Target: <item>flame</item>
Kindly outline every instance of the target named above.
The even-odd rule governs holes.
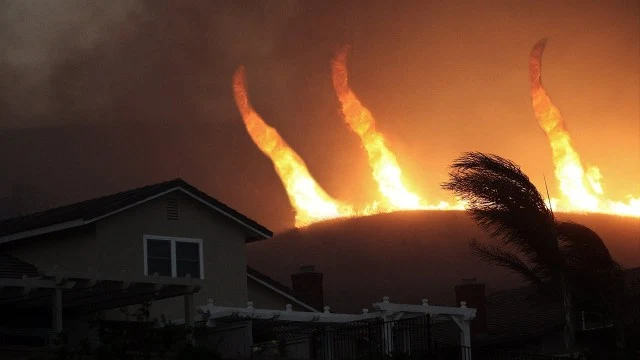
[[[454,204],[443,201],[431,206],[414,192],[408,190],[403,180],[402,172],[395,155],[388,147],[386,139],[376,128],[374,116],[359,100],[348,84],[347,59],[347,49],[343,48],[332,61],[332,80],[342,111],[344,119],[354,133],[358,135],[366,151],[374,179],[383,198],[383,202],[375,201],[358,209],[352,205],[337,200],[328,195],[313,178],[302,159],[282,138],[275,129],[267,125],[250,104],[247,93],[244,67],[240,66],[232,78],[235,101],[247,130],[255,144],[271,161],[285,188],[290,202],[296,211],[295,224],[298,228],[316,222],[335,218],[359,216],[401,210],[429,209],[434,210],[463,210],[466,204],[458,199]],[[604,195],[601,172],[597,166],[584,167],[578,153],[573,146],[569,132],[565,128],[563,119],[558,108],[552,103],[541,83],[541,59],[547,40],[543,40],[534,46],[530,58],[530,75],[532,102],[535,116],[548,138],[552,151],[556,177],[559,183],[561,199],[550,198],[550,206],[555,210],[569,212],[595,212],[640,217],[640,198],[629,196],[627,202],[608,200]]]
[[[335,88],[342,106],[344,116],[351,129],[358,134],[366,149],[373,174],[385,201],[374,201],[357,209],[353,205],[344,203],[332,198],[322,189],[309,172],[303,160],[282,138],[275,129],[267,125],[249,102],[246,86],[245,68],[240,65],[233,77],[233,88],[235,101],[249,135],[257,146],[271,161],[284,186],[291,204],[295,210],[295,227],[303,227],[316,222],[335,218],[361,216],[400,210],[428,209],[437,210],[464,210],[464,204],[461,200],[454,204],[442,201],[434,205],[426,205],[418,195],[407,190],[402,180],[402,173],[395,156],[388,148],[384,136],[375,129],[375,121],[369,110],[362,105],[347,84],[346,59],[346,52],[342,51],[333,62],[333,79]]]
[[[296,211],[295,220],[296,227],[305,226],[314,222],[334,218],[351,216],[355,215],[352,206],[342,203],[334,199],[325,192],[313,178],[302,159],[285,141],[274,128],[267,125],[257,112],[253,108],[249,101],[246,86],[246,79],[244,67],[240,66],[233,77],[234,98],[248,132],[254,142],[258,147],[272,162],[276,171],[286,190],[290,202]]]
[[[418,195],[406,189],[402,179],[402,172],[395,156],[389,149],[383,135],[376,130],[374,117],[371,113],[359,100],[348,84],[347,61],[347,49],[345,48],[338,52],[332,62],[332,75],[333,85],[340,102],[345,122],[350,126],[351,130],[359,136],[366,150],[374,178],[378,185],[378,189],[388,204],[389,209],[393,210],[400,209],[419,209],[424,208],[423,201]]]
[[[554,105],[544,89],[541,79],[541,67],[542,55],[546,45],[547,39],[543,39],[536,44],[531,51],[529,64],[532,102],[535,117],[548,138],[551,147],[556,179],[558,180],[562,199],[554,199],[555,205],[559,211],[577,212],[596,212],[623,215],[640,216],[640,198],[630,197],[627,203],[605,199],[601,182],[602,176],[598,167],[591,166],[585,170],[579,155],[573,146],[569,132],[565,128],[563,118],[558,108]]]

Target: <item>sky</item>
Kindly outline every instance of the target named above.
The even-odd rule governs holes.
[[[243,1],[43,0],[0,0],[0,159],[7,169],[0,178],[0,206],[19,188],[28,189],[21,212],[65,203],[180,177],[277,231],[293,226],[293,212],[270,162],[250,141],[233,100],[230,77],[239,65],[246,65],[250,97],[256,109],[305,160],[312,174],[331,196],[363,205],[378,195],[360,142],[341,119],[339,104],[331,84],[330,60],[340,46],[349,44],[350,85],[377,119],[377,125],[396,154],[410,188],[431,202],[451,199],[439,186],[447,177],[447,166],[462,152],[474,150],[498,154],[517,162],[540,189],[546,176],[553,197],[557,191],[549,146],[532,113],[528,79],[528,57],[532,46],[541,38],[549,38],[543,61],[542,79],[555,104],[561,109],[583,163],[600,166],[605,194],[621,201],[628,195],[640,196],[640,4],[639,0],[529,1]]]

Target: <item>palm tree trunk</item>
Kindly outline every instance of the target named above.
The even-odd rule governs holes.
[[[573,353],[575,349],[575,325],[573,313],[572,296],[568,280],[567,280],[566,276],[562,276],[561,282],[562,288],[563,305],[565,318],[564,332],[564,336],[565,346],[568,353]]]

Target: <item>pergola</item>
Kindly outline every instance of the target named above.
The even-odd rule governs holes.
[[[193,293],[199,291],[200,287],[197,279],[169,279],[158,277],[149,277],[129,280],[102,278],[90,278],[79,276],[51,276],[29,277],[24,276],[20,279],[6,278],[0,278],[0,309],[11,309],[16,313],[37,308],[51,309],[52,321],[52,333],[60,333],[63,329],[63,317],[64,313],[81,314],[86,314],[143,303],[147,301],[184,296],[185,306],[185,319],[190,319],[193,325]]]
[[[460,334],[460,345],[467,348],[471,346],[470,329],[470,321],[476,317],[476,309],[466,307],[466,302],[461,302],[460,307],[432,306],[425,298],[419,305],[409,304],[391,303],[386,295],[381,302],[373,303],[374,312],[363,309],[362,314],[332,313],[329,307],[325,307],[323,312],[316,312],[294,311],[291,305],[287,304],[285,310],[263,309],[255,309],[252,302],[248,302],[245,308],[219,306],[215,305],[212,299],[208,299],[208,304],[197,307],[199,312],[208,318],[208,326],[215,327],[217,319],[234,318],[244,320],[267,320],[284,321],[293,323],[314,324],[318,326],[328,326],[375,319],[381,319],[385,321],[390,321],[422,316],[429,314],[433,320],[451,320],[458,326]],[[393,348],[389,342],[387,348]],[[393,341],[387,337],[386,342]]]

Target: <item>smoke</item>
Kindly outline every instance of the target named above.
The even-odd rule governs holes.
[[[0,97],[0,127],[28,127],[73,122],[107,122],[117,120],[155,118],[164,120],[186,115],[192,118],[216,118],[220,112],[230,113],[233,103],[229,101],[229,70],[242,62],[260,62],[272,56],[287,25],[301,10],[298,0],[251,3],[239,1],[200,1],[94,0],[10,0],[0,3],[0,82],[7,85]],[[173,109],[163,108],[162,104],[173,104]]]
[[[547,59],[547,85],[569,119],[576,119],[574,138],[584,157],[598,164],[613,184],[602,183],[617,198],[638,193],[638,61],[638,5],[636,0],[563,4],[551,0],[518,2],[454,1],[369,1],[365,7],[348,0],[311,1],[191,0],[0,0],[0,161],[7,170],[0,178],[0,197],[10,194],[14,182],[25,183],[52,197],[51,202],[58,204],[181,176],[226,201],[281,228],[292,224],[291,208],[272,167],[248,137],[233,99],[231,81],[234,70],[242,63],[247,67],[249,93],[256,109],[305,160],[311,173],[333,197],[364,204],[375,190],[366,158],[358,138],[341,126],[340,106],[332,87],[329,63],[338,43],[353,45],[351,84],[363,102],[377,117],[380,129],[388,139],[413,187],[439,201],[439,184],[451,159],[461,152],[472,149],[497,153],[514,159],[531,174],[553,173],[552,162],[539,160],[549,149],[533,118],[527,84],[527,54],[533,41],[546,34],[553,37],[558,49]],[[268,204],[276,211],[261,212],[255,204]]]
[[[307,5],[297,0],[250,1],[238,0],[0,0],[0,161],[7,170],[0,178],[0,216],[16,215],[16,211],[31,211],[179,176],[210,186],[208,190],[218,194],[216,187],[238,189],[234,204],[242,208],[245,189],[256,185],[233,186],[248,173],[238,167],[237,157],[242,156],[247,169],[255,170],[264,164],[243,155],[256,153],[244,130],[232,97],[231,78],[237,65],[244,64],[251,70],[252,86],[267,88],[268,101],[280,105],[290,77],[291,68],[281,61],[289,55],[282,51],[291,47],[292,26],[304,24],[299,15],[310,12]],[[261,178],[259,191],[250,201],[282,188],[275,177],[270,186]],[[17,185],[31,189],[15,196]],[[228,154],[212,161],[210,154]],[[280,208],[288,215],[285,197]],[[225,174],[212,180],[212,174]]]
[[[269,58],[277,48],[278,41],[286,30],[286,24],[303,10],[299,0],[272,0],[254,3],[250,6],[240,6],[236,4],[224,7],[213,7],[209,9],[212,15],[211,22],[214,26],[217,34],[217,42],[227,55],[246,61],[257,58],[262,59]]]
[[[27,115],[43,115],[51,110],[47,94],[51,91],[50,82],[53,73],[58,66],[77,54],[90,51],[103,42],[117,29],[128,26],[132,17],[140,15],[144,8],[142,2],[133,0],[8,0],[1,4],[0,21],[2,28],[0,35],[0,46],[3,50],[2,66],[4,74],[10,74],[14,81],[10,84],[12,88],[10,102],[19,107]]]

